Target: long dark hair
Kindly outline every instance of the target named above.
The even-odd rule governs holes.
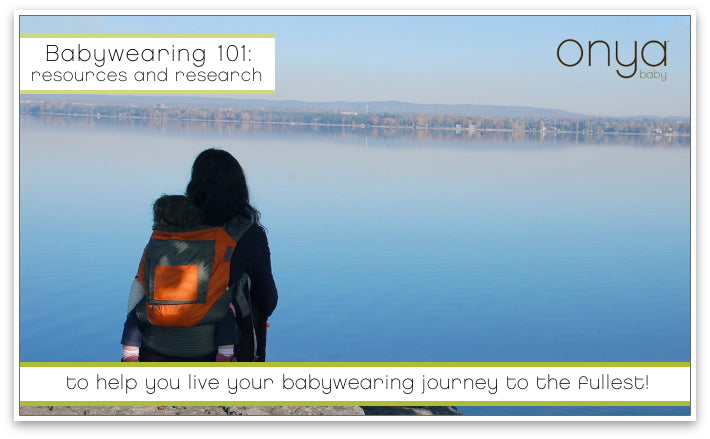
[[[222,226],[235,216],[247,219],[259,224],[260,212],[249,203],[249,192],[244,173],[240,164],[229,152],[212,148],[201,152],[196,158],[193,164],[191,178],[186,190],[186,196],[195,204],[202,214],[202,222],[207,225]]]

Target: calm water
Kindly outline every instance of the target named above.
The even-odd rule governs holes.
[[[261,210],[271,246],[274,274],[281,298],[269,334],[269,361],[690,361],[690,146],[665,139],[529,137],[471,137],[464,133],[378,132],[361,129],[315,129],[167,123],[161,125],[100,119],[22,118],[20,145],[20,361],[116,361],[120,355],[120,337],[130,283],[151,228],[151,202],[161,194],[183,193],[194,157],[205,147],[220,147],[234,153],[245,169],[255,205]]]

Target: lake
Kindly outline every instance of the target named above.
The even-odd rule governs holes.
[[[269,361],[462,361],[690,362],[690,140],[664,137],[493,134],[312,127],[139,121],[90,118],[21,116],[20,127],[20,361],[118,361],[129,287],[151,230],[151,204],[159,195],[184,193],[193,159],[203,148],[218,147],[233,153],[245,169],[254,205],[261,211],[271,247],[274,275],[281,297],[269,333]]]

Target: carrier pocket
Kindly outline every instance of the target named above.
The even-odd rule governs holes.
[[[205,303],[207,299],[214,258],[214,241],[189,241],[178,239],[155,239],[150,242],[145,261],[146,279],[148,280],[147,293],[150,304],[174,304]]]

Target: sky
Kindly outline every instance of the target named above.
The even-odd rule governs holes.
[[[308,15],[223,15],[21,16],[19,33],[80,33],[170,34],[241,33],[274,34],[276,38],[276,93],[266,98],[313,101],[398,101],[432,104],[468,104],[541,107],[599,116],[690,116],[690,16],[598,15],[477,15],[434,11],[419,15],[408,13],[384,15],[375,11],[368,14]],[[641,57],[642,46],[649,41],[665,42],[666,65],[648,66]],[[663,50],[659,44],[651,43],[644,52],[648,65],[663,60]],[[611,66],[601,45],[596,46],[590,67],[588,43],[597,40],[607,41],[611,49]],[[628,75],[634,67],[620,67],[615,59],[618,41],[618,59],[625,64],[637,59],[638,72],[631,78],[620,78],[616,69]],[[570,64],[581,56],[583,61],[574,67],[563,66],[557,56],[559,44],[570,39],[579,42],[580,47],[569,41],[560,50],[561,59]],[[653,71],[666,80],[646,77]]]

